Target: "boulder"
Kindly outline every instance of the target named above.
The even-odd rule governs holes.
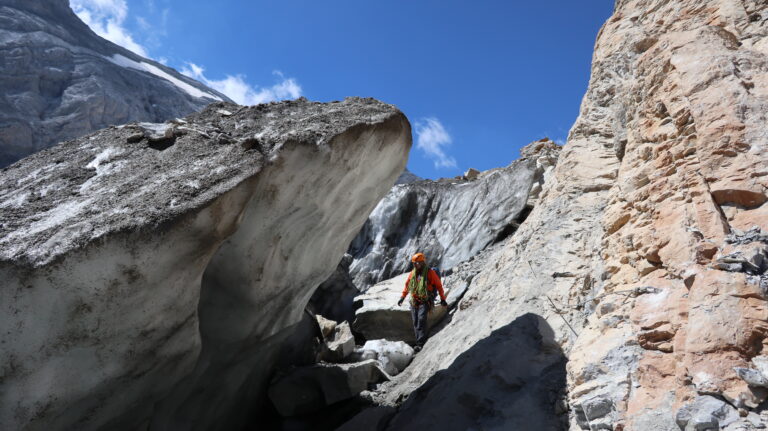
[[[391,341],[383,339],[377,340],[369,340],[361,347],[355,348],[351,359],[360,361],[363,360],[373,359],[378,361],[384,371],[391,376],[395,376],[408,366],[414,355],[414,349],[404,342],[400,341]]]
[[[404,341],[411,344],[416,343],[408,297],[401,306],[397,305],[409,273],[405,273],[371,287],[367,292],[356,297],[355,301],[362,306],[355,311],[355,319],[352,325],[353,330],[369,340],[382,339],[397,341]],[[436,305],[428,315],[428,327],[432,328],[447,315],[447,308]],[[450,297],[451,289],[444,285],[446,296]],[[449,307],[455,304],[456,300],[454,296],[453,303],[449,302]]]
[[[136,54],[98,36],[74,14],[66,0],[2,0],[0,4],[0,51],[4,60],[0,65],[0,88],[4,97],[0,103],[0,168],[30,154],[62,141],[78,137],[108,126],[136,121],[161,122],[190,114],[215,101],[230,101],[226,96],[164,65]]]
[[[716,255],[712,266],[723,271],[736,272],[744,272],[753,275],[760,275],[765,273],[768,268],[768,242],[755,242],[744,244],[736,244],[724,246]]]
[[[748,384],[753,387],[759,387],[768,388],[768,379],[759,371],[754,369],[739,367],[734,367],[734,371],[740,379],[744,380]]]
[[[408,121],[395,107],[370,99],[353,98],[324,104],[301,100],[246,107],[220,102],[169,126],[174,131],[159,145],[145,137],[134,138],[144,127],[135,124],[110,128],[32,155],[0,172],[0,305],[0,328],[15,328],[1,335],[0,363],[5,364],[0,385],[0,429],[238,429],[265,405],[268,380],[301,319],[313,288],[326,279],[376,203],[389,189],[405,166],[411,139]]]
[[[379,368],[377,360],[368,360],[362,362],[347,364],[320,364],[308,367],[299,367],[292,370],[285,375],[276,377],[268,389],[269,397],[279,414],[286,417],[308,414],[318,411],[329,405],[352,397],[367,389],[371,385],[387,379],[386,374]]]
[[[321,350],[320,359],[329,362],[341,362],[352,353],[355,347],[355,341],[348,322],[337,323],[318,315],[317,318],[324,336],[324,342]]]
[[[751,361],[752,365],[766,378],[768,379],[768,356],[764,355],[759,355],[752,358]]]
[[[739,419],[738,411],[723,401],[708,395],[703,395],[695,398],[693,402],[687,404],[678,410],[675,419],[681,431],[719,430]]]
[[[321,333],[324,339],[326,339],[332,335],[338,323],[332,320],[328,319],[318,314],[314,316],[316,320]]]
[[[463,178],[467,180],[473,180],[477,179],[480,173],[481,172],[476,169],[472,168],[470,168],[464,173]]]

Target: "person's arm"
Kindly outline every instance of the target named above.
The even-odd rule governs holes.
[[[430,279],[430,283],[437,289],[439,294],[442,301],[446,301],[446,298],[441,281],[439,277],[434,270],[429,270],[428,276]]]
[[[410,273],[407,278],[405,285],[400,298],[398,301],[398,305],[401,305],[403,300],[404,300],[408,293],[408,288],[412,273]]]

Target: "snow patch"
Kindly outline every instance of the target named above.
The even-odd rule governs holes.
[[[86,168],[96,170],[96,175],[90,178],[80,186],[79,192],[82,193],[89,189],[99,177],[112,171],[118,166],[121,165],[119,163],[109,164],[108,161],[115,156],[121,154],[123,151],[117,148],[110,147],[97,154],[93,160],[86,165]]]
[[[27,200],[30,194],[28,191],[24,193],[19,193],[14,197],[7,200],[1,203],[0,204],[0,208],[7,208],[11,207],[18,208],[22,206]]]
[[[22,179],[21,179],[16,182],[17,187],[26,185],[36,179],[42,170],[42,168],[38,168],[32,172]]]
[[[193,97],[200,98],[208,98],[222,102],[221,98],[210,93],[201,90],[171,75],[159,68],[151,64],[143,62],[137,62],[119,54],[115,54],[111,57],[104,57],[109,61],[119,66],[147,72],[166,80],[170,82]]]
[[[57,183],[51,183],[41,188],[39,191],[40,196],[42,197],[46,196],[49,192],[61,189],[62,187]]]
[[[361,356],[361,359],[376,359],[388,375],[392,376],[399,374],[411,361],[415,352],[409,345],[402,341],[391,341],[383,339],[377,340],[368,340],[362,348],[357,348],[356,353]]]
[[[40,220],[33,223],[26,229],[20,229],[10,235],[7,239],[7,244],[12,244],[14,238],[31,236],[49,229],[64,225],[64,222],[77,216],[86,208],[91,205],[92,199],[88,199],[79,202],[77,201],[68,202],[61,204],[42,214]],[[15,249],[9,254],[13,255],[19,251]]]
[[[101,166],[103,162],[107,161],[112,157],[121,153],[122,151],[114,147],[110,147],[97,154],[95,158],[90,162],[86,166],[86,168],[95,169],[97,176],[103,174],[107,170]]]

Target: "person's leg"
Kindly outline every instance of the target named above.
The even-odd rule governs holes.
[[[419,307],[415,305],[412,304],[411,307],[412,322],[415,336],[418,345],[419,333],[419,312],[418,314]]]
[[[416,310],[417,319],[415,324],[416,332],[416,344],[419,346],[423,346],[427,339],[427,329],[428,306],[425,304],[420,304]]]

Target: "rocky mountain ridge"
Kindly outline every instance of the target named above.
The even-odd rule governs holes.
[[[1,0],[0,5],[0,89],[0,168],[25,156],[65,140],[72,139],[105,127],[136,121],[159,122],[188,115],[215,101],[230,101],[227,97],[168,67],[135,54],[98,36],[74,14],[65,0]]]

